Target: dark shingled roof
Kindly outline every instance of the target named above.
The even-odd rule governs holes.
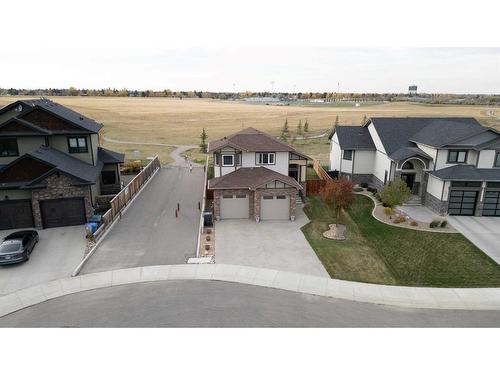
[[[26,107],[37,108],[35,107],[41,108],[55,115],[60,117],[69,122],[82,129],[96,134],[103,126],[95,121],[60,104],[47,99],[31,99],[29,100],[19,100],[3,108],[0,112],[9,107],[13,107],[20,103]]]
[[[223,138],[209,143],[209,152],[213,152],[225,147],[233,147],[240,150],[250,152],[262,152],[271,151],[278,152],[282,151],[289,152],[294,152],[302,156],[307,157],[283,141],[277,139],[272,136],[251,127],[249,127],[229,136]]]
[[[339,142],[339,146],[340,145],[342,149],[363,150],[377,150],[370,135],[369,131],[367,127],[355,126],[336,126],[331,135],[330,140],[336,132]]]
[[[214,178],[209,181],[209,189],[248,189],[253,190],[272,181],[277,180],[297,188],[301,190],[302,188],[300,184],[293,178],[264,167],[246,167],[244,168],[240,168],[235,171],[223,176]]]
[[[406,159],[413,156],[420,156],[428,160],[432,160],[432,157],[417,147],[402,147],[390,155],[391,159],[396,160],[401,160]]]
[[[500,169],[494,168],[477,168],[472,165],[456,165],[450,167],[430,172],[430,174],[442,180],[455,180],[478,181],[500,181]]]
[[[92,184],[95,183],[103,167],[103,163],[99,160],[96,166],[91,165],[53,148],[44,146],[41,146],[37,149],[26,154],[48,164],[49,164],[58,170],[74,177],[82,181],[82,183],[88,183]]]
[[[474,118],[436,118],[414,117],[401,118],[373,117],[371,120],[389,157],[402,147],[414,147],[414,142],[425,144],[431,146],[438,147],[449,144],[466,137],[478,134],[486,129],[479,124]],[[369,122],[364,126],[368,126]]]
[[[98,149],[98,160],[106,164],[124,163],[125,154],[120,153],[116,152],[100,147]]]
[[[496,150],[500,150],[500,138],[498,138],[483,143],[478,145],[474,146],[474,149],[479,150],[487,149]]]

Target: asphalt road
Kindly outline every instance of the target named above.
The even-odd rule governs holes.
[[[82,273],[88,273],[106,270],[152,265],[185,263],[187,257],[193,257],[195,253],[199,221],[198,203],[202,199],[204,175],[203,168],[196,166],[191,173],[187,167],[176,167],[162,168],[144,190],[132,204],[122,218],[112,229],[83,268]],[[179,202],[180,212],[178,218],[175,217],[175,210]]]
[[[65,296],[39,304],[0,318],[0,327],[500,327],[500,314],[496,311],[470,311],[448,310],[406,309],[315,296],[255,286],[215,281],[169,281],[126,285],[89,291]]]

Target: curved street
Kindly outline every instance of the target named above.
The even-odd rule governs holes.
[[[0,327],[500,327],[500,316],[497,311],[478,311],[415,309],[392,307],[303,294],[262,287],[217,281],[165,281],[125,285],[93,290],[68,295],[41,303],[0,318]]]

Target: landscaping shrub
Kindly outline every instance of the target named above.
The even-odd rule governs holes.
[[[390,207],[384,207],[384,213],[386,216],[390,216],[392,213],[392,208]]]
[[[402,179],[397,179],[389,183],[379,194],[381,200],[386,206],[393,207],[397,205],[400,205],[405,202],[409,199],[411,195],[411,191],[407,185]]]
[[[414,220],[413,219],[410,223],[411,226],[418,226],[418,222]]]
[[[364,182],[360,184],[361,187],[365,189],[368,188],[368,183]]]
[[[447,224],[447,220],[443,220],[440,225],[441,228],[445,228],[446,227],[448,223]]]
[[[393,221],[393,223],[397,224],[402,223],[406,221],[406,218],[403,216],[398,216],[400,217],[396,217]]]
[[[429,225],[430,228],[436,228],[440,226],[441,222],[438,220],[432,220],[430,224]]]
[[[364,189],[361,187],[356,187],[352,190],[355,192],[362,192]]]

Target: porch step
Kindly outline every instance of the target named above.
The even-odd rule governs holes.
[[[405,206],[421,206],[422,204],[422,199],[419,197],[411,197],[407,202],[402,205]]]
[[[296,204],[304,204],[304,202],[302,198],[299,194],[296,194]]]

